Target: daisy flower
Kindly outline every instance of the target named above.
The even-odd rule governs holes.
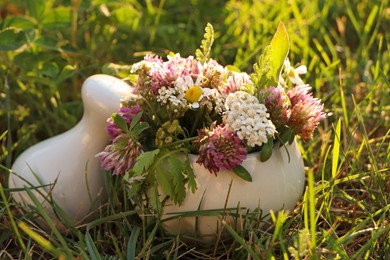
[[[290,64],[290,62],[287,58],[284,63],[286,72],[289,79],[293,84],[298,85],[303,85],[304,83],[300,77],[299,75],[308,73],[307,72],[307,67],[304,65],[300,65],[299,67],[295,68],[293,68]]]

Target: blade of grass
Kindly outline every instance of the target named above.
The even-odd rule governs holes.
[[[26,247],[23,241],[18,229],[11,211],[9,206],[8,201],[5,195],[3,187],[1,181],[0,183],[0,194],[2,199],[4,203],[4,205],[8,214],[9,219],[11,223],[12,228],[17,238],[19,245],[27,257],[28,253],[26,250]]]
[[[155,236],[159,226],[160,226],[160,222],[156,222],[154,227],[152,231],[150,233],[146,240],[142,249],[139,255],[141,257],[145,257],[145,258],[149,255],[151,248],[152,247],[150,247],[152,243],[155,238]]]
[[[7,135],[8,131],[9,130],[4,131],[0,136],[0,141],[2,139]]]
[[[85,240],[88,251],[90,255],[91,259],[101,260],[102,259],[95,245],[95,243],[92,238],[87,229],[87,232],[85,234]]]
[[[87,224],[87,228],[89,229],[93,229],[91,228],[96,227],[102,224],[120,219],[133,215],[137,215],[138,213],[138,211],[137,210],[133,210],[131,211],[126,212],[122,212],[115,214],[109,215],[109,216],[97,219],[92,221]]]
[[[235,240],[236,241],[247,251],[249,255],[248,256],[250,255],[253,259],[260,260],[260,258],[246,242],[231,226],[226,223],[226,221],[222,220],[223,225],[224,223],[224,228],[230,233]]]
[[[63,247],[65,251],[64,253],[68,256],[66,257],[71,257],[72,254],[70,254],[71,251],[66,242],[65,239],[59,231],[54,223],[45,210],[42,205],[38,200],[37,198],[30,189],[30,188],[25,186],[26,191],[28,195],[34,204],[39,215],[43,218],[45,222],[53,232],[55,236]]]
[[[127,260],[135,259],[136,248],[138,237],[140,232],[140,228],[138,226],[134,226],[133,230],[128,241],[126,250],[127,250],[126,256]]]
[[[317,227],[315,211],[316,209],[315,191],[314,186],[314,174],[312,169],[311,168],[308,172],[308,180],[309,206],[309,211],[310,225],[311,245],[311,250],[314,256],[315,256],[316,248],[316,231]]]
[[[368,136],[363,117],[359,107],[357,104],[355,99],[353,95],[352,98],[355,107],[358,120],[360,124],[360,126],[363,132],[363,142],[365,146],[369,153],[369,158],[372,164],[374,174],[378,172],[378,165],[376,159],[376,157],[373,151],[369,141],[369,136]],[[379,187],[384,195],[383,190],[382,184],[381,186],[379,182]]]
[[[367,218],[364,219],[354,227],[355,228],[350,230],[342,236],[337,239],[337,244],[347,244],[353,239],[357,236],[358,236],[360,231],[358,230],[364,230],[368,223],[372,223],[373,219],[374,218],[381,214],[386,213],[390,210],[390,204],[385,207],[375,212],[370,214]]]
[[[335,179],[337,175],[338,169],[339,158],[340,146],[341,125],[341,119],[339,119],[336,126],[334,140],[332,155],[332,178]]]
[[[62,254],[60,250],[56,249],[52,243],[48,240],[30,228],[27,224],[22,221],[18,221],[17,226],[22,230],[32,239],[42,247],[43,247],[43,249],[48,251],[54,255],[55,256],[60,257]]]
[[[7,141],[6,148],[7,154],[6,161],[5,163],[7,168],[11,168],[12,160],[12,144],[11,123],[11,98],[10,91],[8,83],[8,77],[6,76],[4,80],[4,85],[6,97],[6,106],[7,126],[8,130],[6,131],[7,135]],[[5,174],[4,178],[4,182],[8,184],[9,174]],[[9,170],[6,171],[9,172]]]
[[[275,226],[271,241],[272,245],[274,245],[277,237],[278,239],[279,237],[279,244],[282,250],[283,258],[284,259],[288,259],[287,251],[286,248],[283,237],[282,229],[288,215],[288,213],[283,210],[279,211],[276,216],[274,212],[271,209],[270,214]],[[271,250],[269,250],[268,255],[271,256],[272,254]]]
[[[124,257],[122,253],[122,249],[120,249],[120,247],[118,242],[119,242],[117,238],[114,233],[110,230],[109,233],[110,231],[110,236],[112,243],[113,246],[115,250],[116,255],[117,253],[117,258],[120,259],[124,259]]]
[[[340,92],[341,104],[343,112],[344,119],[346,127],[348,128],[349,124],[349,119],[347,107],[345,98],[345,94],[344,94],[342,78],[341,73],[341,67],[339,70],[339,80]]]
[[[390,225],[387,225],[387,226],[379,228],[380,227],[364,230],[364,232],[369,232],[374,233],[371,235],[371,239],[370,239],[353,255],[352,259],[368,259],[370,251],[369,248],[374,249],[373,244],[377,242],[379,238],[385,234],[389,234],[390,229]]]

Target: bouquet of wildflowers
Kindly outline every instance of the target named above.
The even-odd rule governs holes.
[[[110,171],[115,175],[123,175],[123,179],[129,184],[132,193],[140,191],[146,185],[160,187],[176,204],[181,204],[188,188],[194,193],[197,187],[195,174],[189,164],[188,153],[199,154],[197,162],[217,176],[220,170],[229,170],[250,182],[252,177],[241,165],[248,153],[259,152],[261,161],[266,161],[272,154],[273,146],[292,143],[296,135],[305,140],[310,139],[319,122],[325,117],[322,102],[311,94],[309,85],[304,85],[298,74],[305,73],[306,67],[291,68],[287,56],[289,48],[288,34],[281,22],[269,46],[267,46],[254,67],[252,75],[245,73],[231,66],[224,67],[209,56],[214,39],[212,26],[208,23],[201,48],[196,51],[196,56],[182,57],[178,53],[169,55],[165,62],[161,57],[151,54],[145,56],[143,60],[133,65],[130,76],[134,95],[122,101],[120,110],[108,119],[107,130],[111,138],[111,143],[97,155],[103,168]]]

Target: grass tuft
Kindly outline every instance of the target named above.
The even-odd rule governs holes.
[[[338,0],[320,1],[298,0],[282,1],[276,5],[274,0],[252,1],[248,0],[236,1],[201,0],[195,1],[74,1],[4,1],[0,5],[0,32],[11,36],[15,44],[10,45],[0,36],[0,213],[0,259],[257,259],[390,259],[390,101],[390,17],[389,0]],[[11,194],[21,191],[6,188],[12,162],[26,149],[36,143],[70,129],[80,120],[83,110],[80,93],[80,88],[85,78],[93,74],[105,73],[122,78],[127,76],[129,65],[140,60],[143,55],[150,51],[163,56],[172,51],[186,56],[195,51],[203,37],[203,29],[208,22],[213,25],[215,36],[212,54],[222,65],[231,64],[243,71],[250,72],[261,51],[270,40],[280,21],[285,23],[291,42],[290,61],[294,64],[306,64],[309,70],[303,81],[310,83],[315,95],[325,103],[326,119],[320,126],[312,141],[300,144],[306,168],[306,189],[295,209],[288,214],[281,212],[265,216],[260,212],[245,214],[244,210],[231,209],[209,212],[187,212],[182,215],[218,215],[222,221],[228,213],[243,227],[237,231],[227,224],[221,225],[228,236],[219,236],[218,242],[208,246],[200,240],[183,235],[176,236],[165,233],[162,227],[163,220],[155,216],[145,214],[145,209],[136,207],[137,203],[126,199],[126,191],[117,177],[104,175],[105,188],[109,193],[108,202],[91,213],[99,217],[75,226],[48,197],[47,202],[52,203],[58,216],[70,230],[61,234],[34,195],[35,189],[25,189],[35,203],[35,207],[25,211],[11,199]],[[38,217],[49,227],[44,230],[35,223]]]

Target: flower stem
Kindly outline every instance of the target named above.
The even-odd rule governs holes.
[[[197,130],[199,122],[201,119],[203,115],[203,111],[204,110],[200,109],[195,118],[195,120],[190,133],[190,137],[194,135],[196,130]]]
[[[143,99],[145,103],[146,101],[146,103],[152,112],[153,113],[151,114],[156,116],[156,120],[159,122],[156,124],[161,125],[163,123],[158,114],[154,106],[150,103],[148,99],[144,98]],[[153,120],[152,117],[151,119]]]
[[[165,144],[165,146],[172,146],[177,145],[183,143],[190,142],[195,140],[199,137],[196,136],[194,137],[190,137],[185,139],[170,143],[171,144]]]

